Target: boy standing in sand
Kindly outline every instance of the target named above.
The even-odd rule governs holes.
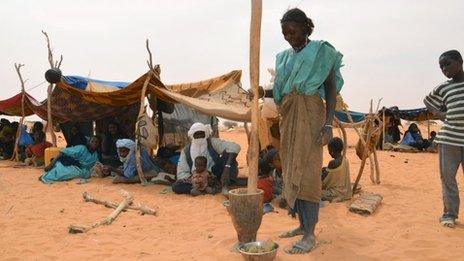
[[[458,217],[460,200],[456,177],[457,171],[461,163],[464,168],[464,81],[463,60],[461,54],[455,50],[451,50],[442,54],[439,59],[439,64],[443,73],[449,80],[435,88],[429,95],[425,97],[424,102],[428,109],[442,120],[444,124],[434,140],[439,146],[439,158],[440,172],[444,205],[444,212],[439,222],[445,227],[455,227],[455,221]]]

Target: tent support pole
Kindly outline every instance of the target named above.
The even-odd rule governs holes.
[[[158,130],[159,136],[159,142],[158,146],[161,147],[163,146],[164,136],[164,123],[163,114],[161,110],[157,110],[157,112],[156,112],[158,116],[157,119]]]
[[[377,154],[376,150],[374,149],[373,153],[375,166],[375,184],[380,184],[380,170]]]
[[[15,145],[11,160],[19,161],[20,160],[19,151],[19,143],[22,127],[24,123],[25,113],[25,107],[24,109],[25,103],[25,83],[23,79],[21,74],[20,69],[25,64],[17,64],[15,63],[14,65],[19,78],[21,83],[21,113],[22,117],[21,117],[17,132],[16,133]]]
[[[141,146],[139,140],[140,131],[138,123],[136,123],[135,130],[136,137],[135,142],[135,150],[136,166],[138,175],[140,180],[142,184],[147,184],[147,180],[145,178],[142,167],[141,160]],[[142,116],[143,113],[145,109],[145,105],[144,107],[145,101],[146,89],[151,79],[152,75],[152,71],[150,70],[147,74],[141,93],[141,97],[140,106],[138,117]]]
[[[427,119],[427,136],[429,140],[430,138],[430,121],[431,120]]]
[[[57,143],[56,136],[53,129],[53,124],[51,106],[51,97],[53,88],[53,84],[50,83],[47,90],[47,129],[50,133],[52,140],[53,147],[57,147]],[[54,61],[53,57],[53,53],[51,47],[50,40],[48,34],[44,31],[42,31],[46,39],[47,43],[48,55],[48,59],[50,66],[51,69],[55,68],[59,69],[61,65],[63,60],[63,56],[61,55],[59,61]]]
[[[57,147],[56,135],[55,134],[53,128],[52,112],[51,103],[51,96],[53,88],[53,84],[50,84],[47,91],[47,129],[51,135],[53,147]]]
[[[385,108],[383,108],[382,116],[383,126],[382,144],[382,150],[384,150],[386,138],[386,127],[385,116],[386,118],[385,112]]]

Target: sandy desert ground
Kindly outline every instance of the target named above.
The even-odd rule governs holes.
[[[240,255],[229,251],[236,239],[235,231],[226,210],[222,205],[223,199],[221,195],[193,197],[159,193],[166,187],[158,185],[147,186],[135,185],[113,185],[109,179],[92,179],[90,183],[79,185],[74,181],[45,185],[38,181],[41,171],[36,169],[13,168],[11,162],[3,161],[0,165],[0,260],[211,260],[243,260]],[[278,234],[297,226],[297,220],[288,217],[286,211],[276,208],[278,212],[264,215],[258,239],[274,239],[281,247],[276,260],[462,260],[464,255],[464,223],[459,223],[456,229],[447,229],[440,226],[438,220],[442,210],[441,193],[438,169],[438,155],[429,153],[406,153],[379,151],[381,169],[381,185],[372,185],[369,179],[369,166],[361,181],[363,190],[381,194],[384,198],[383,203],[372,216],[365,217],[348,212],[347,203],[329,204],[321,209],[317,234],[318,246],[310,254],[302,256],[290,256],[281,251],[295,239],[279,239]],[[100,227],[84,234],[68,234],[68,225],[73,224],[89,224],[106,216],[112,211],[99,205],[83,202],[81,195],[85,190],[96,197],[113,201],[120,201],[119,189],[130,191],[136,201],[158,209],[158,216],[141,216],[132,211],[123,213],[109,226]],[[354,130],[349,130],[349,156],[352,181],[361,165],[352,147],[357,140]],[[223,138],[239,142],[246,149],[246,136],[243,130],[221,133]],[[242,168],[242,174],[246,174],[245,153],[241,153],[239,159]],[[458,176],[459,184],[463,182],[461,172]]]

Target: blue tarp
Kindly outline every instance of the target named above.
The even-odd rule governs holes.
[[[120,89],[127,87],[130,83],[126,82],[120,82],[108,81],[98,80],[80,76],[63,76],[63,78],[64,82],[73,87],[78,89],[85,90],[89,81],[103,85]]]
[[[364,120],[365,118],[365,114],[360,112],[348,111],[354,123],[360,122]],[[337,111],[336,110],[335,115],[341,122],[350,123],[350,121],[348,117],[344,111]]]
[[[405,110],[401,110],[396,106],[393,107],[387,108],[386,107],[385,112],[386,116],[395,116],[400,118],[401,119],[411,121],[419,121],[432,120],[437,119],[429,112],[427,108],[411,109]],[[381,111],[378,113],[382,113],[382,109]]]

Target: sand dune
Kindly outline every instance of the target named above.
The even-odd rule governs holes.
[[[166,187],[161,186],[113,185],[109,179],[92,179],[90,183],[79,185],[74,181],[45,185],[38,181],[41,170],[13,168],[11,163],[3,161],[0,167],[0,260],[7,260],[174,260],[242,260],[240,255],[228,251],[236,240],[235,231],[226,210],[222,205],[223,197],[219,196],[193,197],[159,193]],[[361,182],[365,191],[379,193],[385,197],[381,206],[373,216],[365,217],[348,212],[346,203],[329,204],[321,209],[320,220],[317,230],[318,247],[311,253],[304,256],[291,257],[280,250],[276,260],[463,260],[464,252],[464,225],[459,223],[456,229],[443,229],[438,223],[442,208],[437,154],[415,153],[379,152],[382,175],[380,185],[372,185],[369,179],[369,167],[365,172]],[[89,224],[108,215],[112,211],[98,205],[82,202],[81,194],[86,191],[96,197],[119,202],[118,189],[125,189],[135,197],[135,202],[140,202],[158,208],[158,216],[141,216],[131,211],[122,213],[113,224],[95,229],[85,234],[69,235],[66,227],[71,224]],[[297,221],[288,217],[286,211],[278,209],[278,213],[265,214],[258,236],[259,240],[271,238],[280,244],[282,248],[288,246],[294,239],[279,239],[277,234],[297,226]],[[246,137],[242,129],[232,132],[221,133],[222,137],[237,141],[245,147]],[[360,163],[351,147],[348,152],[353,181],[358,170]],[[353,146],[357,140],[353,131],[349,130],[349,145]],[[239,156],[240,166],[245,166],[245,152]],[[458,174],[458,181],[462,184],[462,175]],[[246,175],[246,167],[240,173]]]

